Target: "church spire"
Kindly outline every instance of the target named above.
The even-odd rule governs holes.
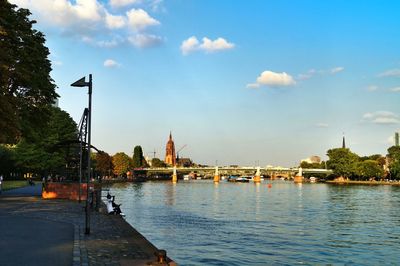
[[[342,147],[343,149],[346,148],[345,141],[345,137],[343,133]]]
[[[170,131],[169,139],[172,140],[172,131]]]

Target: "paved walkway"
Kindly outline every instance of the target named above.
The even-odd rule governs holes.
[[[15,190],[12,194],[10,190],[0,196],[0,230],[1,234],[0,241],[0,265],[80,265],[165,265],[156,263],[154,253],[158,250],[139,233],[134,229],[120,216],[109,215],[102,212],[91,212],[90,221],[90,235],[84,235],[85,221],[84,203],[65,200],[44,200],[37,196],[29,196],[37,193],[38,186]]]

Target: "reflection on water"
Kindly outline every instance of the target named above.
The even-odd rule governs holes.
[[[182,265],[257,265],[280,264],[325,264],[329,263],[373,265],[380,264],[397,263],[400,243],[400,188],[387,186],[335,186],[323,184],[297,184],[282,181],[272,182],[272,188],[266,183],[257,184],[249,183],[234,183],[222,182],[218,184],[204,180],[176,183],[168,182],[150,182],[138,184],[116,184],[111,187],[111,193],[116,195],[117,200],[122,202],[127,221],[143,234],[158,247],[167,250],[169,255]]]

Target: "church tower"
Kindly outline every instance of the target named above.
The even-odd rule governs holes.
[[[343,135],[342,143],[342,147],[343,149],[346,148],[345,140],[345,136]]]
[[[174,142],[172,139],[172,135],[170,131],[169,139],[166,146],[166,151],[165,162],[166,164],[174,166],[176,164],[176,160],[175,147]]]

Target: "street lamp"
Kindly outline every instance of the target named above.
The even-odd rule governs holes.
[[[89,186],[91,175],[91,160],[90,156],[91,152],[91,109],[92,99],[91,101],[92,95],[92,74],[89,74],[89,82],[85,82],[85,76],[71,84],[71,86],[76,87],[88,87],[89,102],[88,103],[88,157],[88,165],[87,170],[88,168],[87,185],[87,189],[86,206],[85,211],[86,215],[85,224],[85,234],[90,234],[90,223],[89,202]]]

